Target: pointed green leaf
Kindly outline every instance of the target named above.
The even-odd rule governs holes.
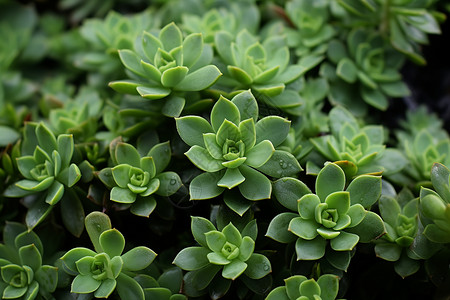
[[[311,191],[304,183],[297,179],[289,177],[285,177],[278,180],[274,182],[273,186],[274,194],[280,204],[289,209],[296,212],[298,211],[298,200],[307,194],[311,194]]]
[[[223,176],[224,172],[219,172],[211,173],[208,172],[201,174],[194,178],[191,182],[189,186],[189,192],[191,200],[200,200],[213,198],[221,194],[224,190],[224,188],[217,185],[219,181]]]
[[[87,215],[85,219],[85,224],[86,230],[95,249],[98,253],[105,252],[101,246],[99,242],[99,238],[102,233],[112,228],[111,226],[111,222],[109,218],[106,214],[100,212],[94,211]]]
[[[161,82],[164,87],[174,88],[172,87],[174,87],[184,79],[187,74],[189,70],[187,67],[181,66],[176,66],[178,67],[171,68],[164,71],[161,76]]]
[[[266,235],[267,236],[281,243],[289,243],[295,241],[297,238],[297,236],[288,231],[289,225],[292,219],[298,217],[298,214],[292,213],[283,213],[279,214],[272,219],[268,227]]]
[[[315,260],[319,259],[323,257],[325,253],[326,244],[326,240],[320,236],[318,236],[312,240],[306,240],[298,238],[296,243],[295,248],[297,256],[297,260]]]
[[[218,186],[226,188],[231,189],[240,184],[245,180],[245,178],[241,173],[238,168],[227,168],[225,173],[223,177],[219,180],[217,184]]]
[[[164,49],[168,51],[181,45],[182,45],[182,35],[181,31],[176,24],[172,22],[167,25],[162,29],[161,30],[159,34],[159,38],[163,45]]]
[[[359,237],[358,235],[341,231],[341,233],[336,237],[332,239],[331,240],[330,244],[332,248],[333,249],[337,251],[349,251],[353,249],[359,241]]]
[[[141,270],[145,268],[152,263],[156,256],[155,252],[148,248],[143,246],[139,246],[132,249],[127,252],[121,256],[123,261],[123,270],[130,271],[137,271]]]
[[[171,89],[162,87],[154,87],[138,86],[136,89],[139,94],[140,95],[144,98],[146,99],[153,100],[161,99],[167,96],[171,93]]]
[[[317,223],[314,219],[310,220],[306,220],[301,218],[302,217],[297,217],[295,218],[294,218],[290,221],[288,230],[299,237],[306,240],[311,240],[315,238],[318,234],[317,230],[321,225]]]
[[[245,269],[244,274],[253,279],[259,279],[265,276],[271,272],[272,270],[270,262],[267,257],[261,254],[253,253],[249,259],[246,262],[248,266],[246,270]]]
[[[200,146],[194,145],[188,150],[185,154],[189,159],[192,163],[202,170],[208,172],[215,172],[220,170],[224,168],[221,161],[216,159],[212,157],[206,149]]]
[[[120,273],[116,280],[117,280],[117,284],[116,289],[121,299],[127,299],[144,300],[145,298],[144,293],[142,288],[137,281],[127,275],[123,273]]]
[[[186,117],[175,118],[176,122],[177,130],[181,138],[184,142],[190,146],[198,145],[204,147],[203,134],[206,133],[214,133],[214,132],[210,124],[203,118],[196,116],[184,116]]]
[[[225,265],[222,272],[222,276],[227,279],[235,280],[238,277],[245,271],[248,265],[244,262],[238,260],[234,260],[229,264]]]
[[[256,170],[252,169],[252,168],[242,164],[239,168],[241,174],[245,177],[245,181],[238,186],[241,193],[244,197],[250,200],[257,200],[266,199],[270,198],[272,190],[272,186],[270,180],[264,175]]]
[[[218,132],[223,122],[227,120],[235,124],[235,125],[239,125],[240,120],[240,113],[237,107],[234,103],[227,99],[222,96],[221,95],[219,99],[216,103],[212,109],[210,117],[212,126],[215,132]]]
[[[194,33],[189,35],[184,39],[183,44],[183,64],[188,67],[191,68],[199,58],[201,56],[203,49],[203,41],[202,34],[198,33]]]
[[[246,157],[247,157],[246,164],[252,167],[256,168],[260,167],[267,162],[275,151],[275,150],[272,144],[269,140],[264,140],[259,143],[245,153]]]
[[[137,195],[131,191],[127,188],[113,187],[110,194],[110,200],[121,203],[131,203],[135,202]]]
[[[207,256],[211,251],[203,247],[188,247],[180,251],[176,256],[173,263],[182,269],[188,271],[197,270],[202,268],[206,266],[210,263]]]
[[[329,163],[320,171],[317,177],[316,182],[316,194],[318,195],[322,202],[324,202],[327,196],[334,192],[339,191],[343,191],[345,184],[345,175],[340,167],[333,163]]]
[[[188,74],[174,89],[180,91],[200,91],[205,89],[209,87],[215,83],[222,74],[216,66],[212,65],[208,65]]]
[[[273,146],[276,147],[283,142],[286,138],[289,132],[290,125],[290,121],[280,117],[276,116],[269,116],[259,120],[256,124],[256,144],[264,140],[268,140],[272,142]]]

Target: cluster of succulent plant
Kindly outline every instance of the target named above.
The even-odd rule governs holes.
[[[5,299],[151,299],[174,300],[201,299],[265,299],[269,300],[427,298],[446,299],[450,293],[450,138],[447,124],[423,106],[415,108],[415,87],[406,72],[423,66],[427,57],[421,45],[433,44],[429,34],[441,34],[440,23],[445,21],[444,0],[427,1],[307,0],[219,0],[99,1],[59,0],[55,6],[43,1],[0,0],[0,179],[0,227],[4,232],[0,250],[0,298]],[[400,110],[406,114],[391,117]]]

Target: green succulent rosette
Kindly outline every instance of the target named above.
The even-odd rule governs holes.
[[[130,144],[122,142],[111,143],[111,157],[115,166],[111,168],[105,168],[100,173],[100,178],[107,186],[111,186],[110,199],[115,202],[124,204],[130,206],[130,211],[134,214],[148,217],[153,211],[157,205],[157,201],[154,195],[165,196],[171,196],[181,187],[182,183],[178,174],[171,171],[164,171],[170,162],[171,156],[171,151],[169,142],[161,143],[154,145],[143,157],[135,147]]]
[[[339,289],[339,277],[331,274],[325,274],[320,276],[317,280],[313,279],[308,279],[307,277],[300,275],[295,275],[285,279],[285,286],[281,286],[274,289],[267,295],[266,300],[332,300],[336,299]]]
[[[49,214],[53,207],[62,199],[67,204],[68,202],[77,203],[76,206],[80,207],[79,199],[69,190],[81,179],[81,172],[77,165],[71,162],[74,151],[74,145],[73,136],[69,134],[62,134],[57,137],[53,134],[47,126],[42,123],[37,123],[29,122],[25,124],[23,141],[21,143],[21,156],[17,158],[17,166],[24,179],[20,180],[6,189],[4,193],[5,197],[21,197],[34,194],[39,194],[41,195],[31,206],[28,211],[26,219],[27,224],[30,230],[39,223]],[[70,193],[72,200],[64,196],[66,192]],[[84,214],[82,205],[80,209],[81,214]]]
[[[387,38],[392,46],[398,51],[405,54],[410,59],[416,63],[422,65],[426,63],[420,52],[420,48],[421,44],[429,44],[428,34],[440,34],[440,30],[438,21],[446,18],[440,13],[430,9],[431,1],[400,0],[387,2],[379,1],[351,0],[338,0],[337,2],[352,15],[355,23],[362,21],[367,26],[376,26],[380,31],[383,36]]]
[[[191,147],[185,154],[193,164],[205,172],[199,175],[192,180],[189,187],[191,199],[197,200],[214,198],[223,192],[237,187],[244,198],[250,200],[258,200],[270,198],[272,188],[270,180],[264,174],[275,177],[292,176],[302,169],[291,153],[274,149],[283,142],[288,134],[290,122],[283,118],[276,116],[268,116],[258,120],[258,107],[255,99],[249,90],[238,94],[231,101],[223,97],[218,100],[212,109],[210,117],[211,123],[199,116],[185,116],[176,119],[177,130],[182,140]]]
[[[360,126],[357,120],[349,111],[342,107],[336,107],[331,110],[329,114],[330,134],[312,138],[310,140],[314,147],[325,159],[339,164],[344,170],[348,178],[363,174],[382,174],[386,176],[398,173],[407,165],[407,161],[403,154],[398,150],[393,148],[386,148],[384,130],[382,126],[372,125]],[[308,162],[309,169],[313,169],[313,159]]]
[[[51,294],[55,291],[58,281],[58,272],[56,267],[43,264],[43,245],[39,237],[32,231],[28,232],[26,227],[19,223],[13,222],[9,222],[4,227],[3,234],[4,244],[0,244],[0,294],[3,299],[18,299],[22,300],[45,299],[52,299]]]
[[[182,26],[183,30],[190,34],[193,33],[202,33],[203,38],[205,43],[214,43],[215,34],[220,31],[225,31],[234,35],[236,34],[245,28],[252,33],[256,33],[258,29],[260,20],[260,13],[257,7],[252,3],[231,3],[229,8],[222,7],[210,9],[204,14],[200,16],[196,14],[182,14]]]
[[[271,265],[269,260],[262,254],[254,253],[255,243],[257,235],[257,228],[256,221],[249,222],[241,232],[234,226],[231,222],[220,231],[207,219],[199,217],[191,217],[191,227],[194,238],[199,245],[186,248],[180,251],[175,258],[173,263],[188,272],[185,277],[186,290],[192,289],[200,293],[204,290],[211,284],[218,284],[220,281],[222,286],[226,286],[226,291],[230,286],[232,281],[242,277],[246,277],[251,280],[257,280],[263,278],[271,272]],[[222,269],[221,275],[216,275]]]
[[[202,35],[198,33],[191,34],[183,38],[182,32],[173,22],[161,29],[158,36],[148,32],[142,34],[141,43],[135,46],[135,51],[125,49],[118,52],[123,65],[131,72],[128,73],[132,80],[126,80],[114,81],[109,84],[116,91],[129,94],[140,95],[146,99],[151,100],[166,99],[161,113],[173,117],[179,116],[185,105],[184,92],[193,92],[205,90],[215,82],[222,74],[216,66],[210,64],[213,57],[212,46],[204,44]]]
[[[338,105],[342,105],[357,115],[361,115],[365,114],[368,105],[381,110],[386,110],[389,105],[388,99],[408,96],[410,91],[406,84],[402,81],[402,77],[399,70],[403,63],[403,55],[395,50],[388,44],[383,39],[378,33],[371,33],[361,28],[355,28],[347,35],[347,46],[340,40],[334,40],[330,42],[327,54],[328,59],[335,65],[335,67],[328,64],[322,64],[321,69],[321,73],[330,81],[330,99],[333,104]],[[361,101],[354,101],[358,99]]]
[[[394,266],[395,272],[404,278],[417,272],[420,267],[419,257],[411,251],[410,247],[414,241],[418,233],[419,221],[418,215],[419,199],[414,197],[412,193],[407,189],[403,189],[396,197],[386,195],[382,195],[379,200],[379,205],[380,215],[385,223],[386,233],[382,238],[377,241],[374,249],[377,256],[385,260],[395,262]]]
[[[327,43],[336,33],[336,29],[330,24],[330,14],[329,1],[323,0],[316,1],[298,0],[286,2],[285,10],[291,22],[295,25],[295,29],[286,28],[287,34],[287,39],[289,46],[295,48],[296,54],[297,56],[302,57],[306,55],[320,55],[325,53],[328,50]]]
[[[89,49],[75,55],[74,59],[74,63],[76,67],[90,72],[90,83],[103,87],[109,81],[114,80],[124,76],[123,67],[118,54],[118,49],[127,49],[132,50],[135,40],[144,30],[149,31],[153,28],[159,25],[159,21],[150,10],[146,10],[141,13],[128,16],[122,15],[114,11],[110,11],[104,19],[89,19],[85,20],[79,30],[82,38],[89,44]]]
[[[450,183],[449,185],[450,172],[447,167],[439,163],[435,163],[431,170],[431,180],[434,190],[423,187],[421,187],[419,205],[421,218],[424,228],[423,235],[432,242],[442,244],[446,244],[450,243]]]
[[[319,171],[316,181],[316,194],[312,193],[304,183],[294,178],[283,178],[274,182],[274,195],[282,205],[296,213],[287,212],[279,214],[273,218],[265,235],[281,243],[295,242],[295,248],[298,260],[316,260],[324,257],[335,267],[344,270],[349,266],[351,256],[350,251],[360,242],[366,243],[378,238],[385,233],[384,224],[378,215],[368,210],[377,201],[381,194],[381,177],[370,175],[361,175],[352,180],[346,189],[346,180],[344,172],[337,164],[329,163]],[[327,250],[328,243],[331,249]]]
[[[149,248],[142,246],[136,247],[122,254],[125,247],[125,240],[122,234],[116,229],[111,229],[111,224],[108,216],[99,212],[93,212],[87,216],[85,222],[87,231],[96,251],[87,248],[81,247],[74,248],[65,253],[61,258],[64,264],[64,269],[68,274],[77,276],[72,280],[71,292],[78,294],[92,294],[97,298],[107,298],[116,290],[121,299],[145,299],[144,292],[142,288],[137,281],[133,278],[135,273],[149,266],[157,255]]]

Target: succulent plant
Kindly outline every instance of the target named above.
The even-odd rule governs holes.
[[[48,213],[53,209],[51,208],[62,199],[65,192],[79,181],[81,177],[81,173],[77,165],[71,162],[72,157],[74,150],[74,145],[73,136],[68,134],[61,134],[56,138],[47,126],[42,123],[37,123],[29,122],[25,124],[24,132],[24,138],[21,144],[21,157],[17,158],[17,165],[19,171],[25,179],[20,180],[6,189],[4,193],[5,197],[22,197],[26,195],[36,194],[40,193],[42,197],[38,199],[28,211],[27,224],[30,230],[43,220]]]
[[[419,199],[414,197],[412,193],[407,189],[403,189],[395,198],[391,196],[382,195],[379,200],[380,215],[384,222],[386,230],[386,234],[376,242],[375,248],[375,252],[377,256],[388,261],[395,262],[394,266],[396,273],[403,277],[409,276],[418,271],[420,267],[420,263],[417,256],[409,249],[415,238],[418,232],[418,209]]]
[[[298,78],[311,67],[300,64],[296,64],[288,65],[290,58],[289,50],[284,36],[273,36],[269,37],[260,43],[257,38],[249,33],[245,28],[235,36],[228,32],[224,31],[220,31],[216,33],[214,41],[215,47],[224,66],[222,70],[224,77],[214,86],[227,92],[252,88],[253,93],[257,93],[265,96],[262,100],[273,106],[291,108],[301,105],[301,100],[297,93],[283,93],[287,84],[292,82]]]
[[[418,190],[422,185],[431,189],[430,175],[430,171],[434,163],[438,162],[450,167],[450,138],[447,132],[442,128],[442,124],[429,117],[420,118],[424,115],[425,111],[421,110],[414,114],[410,114],[410,117],[404,125],[404,130],[395,132],[399,143],[399,147],[404,153],[409,162],[405,167],[403,172],[395,174],[391,179],[392,181],[406,185],[413,189]],[[419,127],[420,122],[427,122],[431,122],[430,126],[423,127]],[[418,117],[422,120],[418,122]]]
[[[203,43],[203,39],[200,33],[191,34],[183,38],[182,32],[174,23],[170,23],[160,30],[158,37],[146,31],[142,34],[141,45],[137,46],[136,52],[126,49],[119,51],[120,58],[125,67],[129,70],[133,80],[112,81],[110,85],[115,91],[131,94],[141,95],[144,99],[155,100],[168,97],[163,108],[162,112],[169,116],[179,116],[185,104],[183,92],[201,91],[212,85],[222,74],[216,66],[209,64],[212,59],[212,51],[211,46]]]
[[[111,151],[114,167],[103,169],[100,173],[100,177],[106,185],[112,186],[110,194],[110,199],[115,202],[131,205],[130,209],[132,213],[142,216],[148,216],[152,213],[156,206],[157,202],[154,195],[169,196],[175,193],[182,185],[181,179],[177,173],[170,171],[164,171],[171,159],[171,151],[169,142],[161,143],[155,145],[142,157],[136,148],[130,144],[122,142],[112,143]]]
[[[446,17],[435,11],[430,11],[426,9],[433,3],[429,1],[404,0],[398,1],[375,1],[353,0],[338,0],[338,3],[353,15],[357,17],[355,21],[360,19],[367,26],[373,26],[378,28],[382,35],[389,39],[392,46],[398,51],[405,54],[416,63],[421,64],[426,64],[425,60],[420,53],[420,44],[428,44],[428,38],[427,34],[440,34],[440,29],[437,21]]]
[[[361,127],[354,116],[343,107],[334,107],[329,114],[329,121],[331,134],[310,139],[316,150],[326,159],[342,165],[347,176],[351,178],[357,175],[373,173],[379,173],[388,176],[398,172],[406,166],[407,161],[400,151],[392,148],[386,149],[385,142],[384,131],[381,126],[372,125],[368,125]]]
[[[287,28],[287,38],[289,46],[295,48],[296,54],[300,57],[307,55],[317,55],[324,54],[327,50],[327,43],[336,33],[335,28],[330,24],[329,19],[330,15],[329,8],[329,1],[325,0],[315,1],[296,0],[287,2],[286,5],[285,10],[291,22],[295,25],[296,29],[291,29]]]
[[[205,289],[211,282],[219,271],[222,270],[221,275],[225,280],[225,285],[229,285],[240,276],[245,276],[255,280],[260,279],[272,272],[270,262],[263,254],[254,253],[255,242],[257,235],[257,227],[256,222],[251,222],[240,232],[231,222],[220,231],[207,219],[199,217],[191,217],[191,224],[192,233],[199,246],[188,247],[180,251],[174,259],[174,264],[185,270],[189,271],[185,276],[185,283],[193,285],[193,288],[200,291]]]
[[[344,171],[336,164],[328,163],[320,171],[316,180],[316,194],[312,193],[305,184],[295,178],[281,178],[274,183],[274,195],[282,205],[296,213],[286,212],[275,216],[270,223],[266,235],[279,242],[285,243],[296,241],[295,248],[298,260],[316,260],[321,258],[325,255],[328,241],[332,251],[347,252],[348,256],[347,267],[350,259],[350,251],[360,242],[368,242],[373,239],[380,237],[385,231],[383,223],[380,217],[367,209],[377,201],[381,194],[381,180],[380,176],[361,175],[352,180],[345,190],[346,182]],[[329,261],[333,266],[333,258],[326,257]]]
[[[232,3],[229,8],[221,7],[212,9],[202,15],[188,14],[183,14],[182,19],[183,29],[189,33],[202,33],[203,38],[206,43],[214,43],[215,33],[219,31],[225,31],[235,35],[244,28],[250,32],[255,33],[259,24],[260,18],[260,12],[254,4]]]
[[[99,212],[94,212],[85,217],[86,228],[92,243],[96,251],[87,248],[81,247],[74,248],[65,253],[61,258],[64,263],[65,271],[69,274],[76,275],[72,283],[71,292],[78,294],[89,294],[93,293],[96,298],[107,298],[116,290],[121,298],[126,299],[144,299],[144,291],[136,280],[132,277],[134,273],[143,269],[150,265],[156,256],[155,252],[147,247],[141,246],[136,247],[122,254],[125,247],[125,240],[122,234],[116,229],[111,229],[111,224],[108,216]]]
[[[330,81],[330,96],[333,103],[340,104],[354,111],[361,110],[367,104],[381,110],[386,110],[389,104],[388,97],[402,97],[410,94],[409,89],[403,81],[399,69],[402,64],[402,55],[393,49],[390,45],[386,44],[380,35],[376,33],[369,33],[361,28],[356,28],[349,33],[347,39],[347,47],[341,40],[334,40],[330,42],[327,54],[330,61],[336,65],[335,69],[326,64],[322,66],[322,72]],[[348,105],[348,97],[356,97],[362,100],[362,103],[353,107],[353,105]],[[354,88],[355,85],[359,88],[355,94]]]
[[[58,281],[58,275],[57,268],[53,266],[43,264],[43,245],[38,235],[31,231],[29,233],[26,227],[19,223],[13,222],[9,222],[4,227],[3,234],[4,244],[0,244],[0,268],[1,272],[0,285],[0,294],[3,299],[21,299],[25,300],[42,299],[52,299],[51,294],[55,291]]]
[[[293,175],[301,170],[297,161],[290,153],[275,149],[287,136],[290,124],[286,119],[276,116],[268,116],[258,121],[258,107],[255,99],[250,91],[246,91],[235,96],[231,101],[223,97],[218,100],[211,111],[211,124],[203,118],[198,116],[185,116],[176,119],[178,133],[185,143],[192,147],[185,154],[197,167],[206,172],[199,175],[191,181],[189,188],[191,199],[208,199],[219,195],[226,189],[237,187],[243,196],[249,200],[257,200],[270,198],[272,188],[270,181],[263,173],[277,177]]]
[[[445,166],[439,163],[435,163],[431,170],[431,181],[435,191],[424,187],[421,187],[419,204],[421,215],[423,216],[422,221],[424,228],[423,235],[427,237],[432,242],[445,244],[450,243],[450,186],[449,182],[450,174],[450,170]]]
[[[87,19],[80,28],[80,35],[89,43],[89,48],[82,52],[76,55],[74,64],[79,68],[90,71],[97,75],[91,75],[91,81],[101,83],[102,88],[108,81],[116,80],[125,75],[123,69],[118,53],[119,49],[127,49],[132,50],[135,39],[145,31],[150,31],[154,28],[159,25],[158,19],[149,9],[141,13],[129,16],[125,16],[113,11],[109,12],[104,19]]]
[[[278,287],[271,291],[265,299],[270,300],[335,300],[338,293],[339,287],[339,277],[331,274],[325,274],[316,279],[308,279],[304,276],[300,275],[295,275],[285,279],[285,286]]]

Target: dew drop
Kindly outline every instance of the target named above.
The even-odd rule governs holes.
[[[279,164],[282,169],[286,169],[288,166],[288,164],[282,160],[281,161],[280,159]]]
[[[175,185],[177,181],[175,180],[177,179],[171,179],[170,182],[171,185]]]
[[[270,267],[270,266],[266,264],[265,263],[263,268],[265,271],[269,271]]]

